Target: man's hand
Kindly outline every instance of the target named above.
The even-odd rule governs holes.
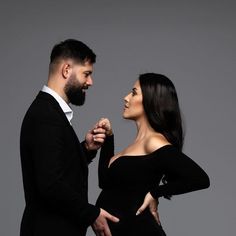
[[[97,150],[101,147],[105,140],[106,136],[112,135],[111,123],[110,122],[107,118],[101,118],[94,126],[91,130],[90,129],[86,135],[85,139],[85,143],[86,147],[88,150]]]
[[[98,150],[104,142],[106,136],[105,132],[106,132],[104,128],[100,128],[97,124],[92,128],[94,129],[89,130],[87,134],[86,133],[85,142],[86,148],[90,151],[94,150]]]
[[[158,212],[158,204],[159,204],[158,200],[154,199],[150,193],[151,192],[147,193],[144,200],[142,205],[138,210],[136,214],[137,215],[141,214],[148,206],[149,208],[149,210],[159,225],[161,224],[160,221],[159,215]]]
[[[116,223],[119,222],[119,219],[114,216],[113,216],[106,211],[102,209],[101,208],[100,214],[93,224],[92,227],[96,235],[97,236],[112,236],[108,225],[107,220],[109,220]]]

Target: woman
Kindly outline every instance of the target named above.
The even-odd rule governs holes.
[[[170,198],[173,195],[181,194],[209,187],[209,179],[206,173],[192,160],[187,156],[181,152],[183,145],[183,137],[182,124],[178,100],[175,88],[172,82],[165,75],[150,73],[141,75],[137,81],[136,81],[132,90],[124,99],[125,103],[124,107],[123,118],[135,121],[137,128],[137,134],[135,140],[127,147],[119,153],[114,154],[114,138],[109,120],[105,119],[100,120],[98,126],[106,127],[107,137],[100,154],[99,169],[99,185],[102,191],[97,201],[96,205],[106,210],[120,219],[118,223],[109,223],[110,229],[113,236],[139,235],[148,236],[154,236],[165,235],[164,231],[154,218],[149,209],[154,200],[158,201],[160,197]]]

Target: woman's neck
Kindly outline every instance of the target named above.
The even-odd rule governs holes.
[[[136,120],[137,133],[136,135],[135,142],[141,141],[152,134],[156,132],[155,131],[150,125],[146,118],[141,118],[143,119]]]

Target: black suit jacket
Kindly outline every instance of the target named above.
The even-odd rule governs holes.
[[[76,236],[85,235],[87,227],[99,216],[100,209],[88,203],[88,199],[87,195],[88,191],[87,183],[88,177],[88,164],[96,154],[96,152],[88,152],[82,143],[80,143],[73,129],[57,101],[50,95],[44,92],[40,92],[29,108],[24,118],[21,129],[20,146],[23,180],[26,205],[21,224],[21,236],[63,236]]]

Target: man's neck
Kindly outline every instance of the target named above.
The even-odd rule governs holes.
[[[47,87],[48,87],[58,94],[68,105],[69,103],[69,102],[67,97],[65,93],[64,92],[63,88],[58,86],[55,86],[57,85],[53,83],[49,81],[48,80]]]

